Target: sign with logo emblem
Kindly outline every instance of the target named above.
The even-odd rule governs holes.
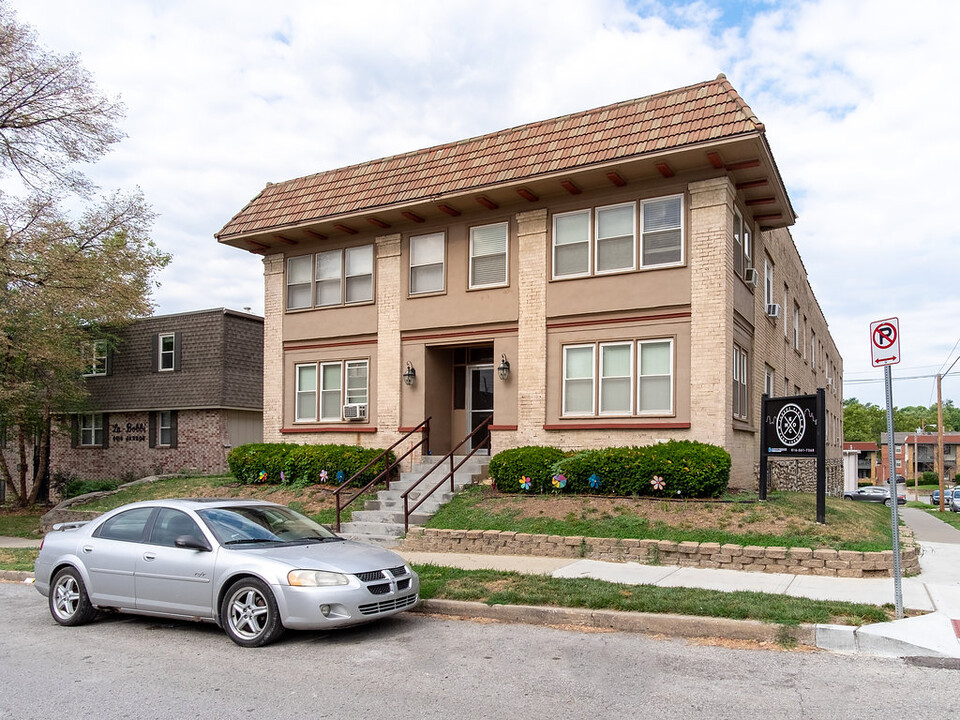
[[[812,395],[767,399],[764,409],[764,416],[766,453],[772,456],[787,457],[811,457],[817,454],[817,395]]]

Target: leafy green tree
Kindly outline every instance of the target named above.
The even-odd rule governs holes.
[[[94,161],[122,136],[115,124],[122,114],[119,104],[103,98],[74,56],[57,56],[40,47],[31,28],[23,26],[0,0],[0,146],[0,177],[13,173],[21,182],[21,194],[0,190],[0,429],[6,429],[7,449],[0,446],[0,477],[21,505],[35,502],[49,474],[49,449],[53,417],[82,408],[86,394],[82,375],[92,359],[91,341],[104,337],[102,327],[117,326],[151,312],[152,276],[169,262],[169,256],[157,249],[148,236],[154,215],[139,191],[94,198],[92,183],[74,168],[76,163]],[[79,201],[87,207],[76,218],[63,208]]]
[[[849,441],[871,442],[879,443],[881,434],[886,431],[886,414],[884,409],[872,403],[863,404],[856,398],[844,399],[844,440]]]

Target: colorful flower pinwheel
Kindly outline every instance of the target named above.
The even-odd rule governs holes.
[[[262,483],[266,482],[267,478],[267,474],[266,471],[260,471],[258,475],[258,477],[257,482]]]
[[[567,478],[563,474],[553,475],[552,482],[554,489],[562,489],[567,485]]]
[[[336,478],[338,484],[342,484],[343,483],[345,479],[345,475],[344,471],[340,470],[341,471],[337,471]]]
[[[590,488],[599,489],[601,484],[600,480],[596,474],[592,474],[589,478],[589,484]]]
[[[523,476],[520,480],[520,485],[521,489],[526,490],[530,490],[532,483],[531,478],[527,476]]]
[[[655,490],[663,490],[665,486],[665,480],[660,476],[654,476],[652,480],[650,481],[652,486]]]
[[[282,484],[286,482],[285,472],[281,470],[280,475],[280,480]]]
[[[326,483],[328,480],[328,475],[327,470],[323,469],[320,471],[319,478],[321,483]]]

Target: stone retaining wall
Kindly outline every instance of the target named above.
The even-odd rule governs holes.
[[[554,557],[584,558],[615,562],[635,562],[648,565],[670,565],[705,568],[857,578],[872,577],[893,577],[893,551],[864,552],[823,549],[748,546],[729,544],[668,541],[664,540],[599,538],[524,534],[510,531],[429,529],[413,527],[403,542],[403,549],[416,551],[505,555],[532,555]],[[901,528],[901,568],[904,576],[920,573],[919,551],[909,528]]]

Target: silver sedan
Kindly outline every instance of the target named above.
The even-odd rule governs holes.
[[[35,566],[35,586],[48,600],[51,615],[60,625],[73,626],[91,621],[103,610],[217,623],[239,646],[258,647],[274,641],[287,629],[322,629],[359,624],[414,608],[419,598],[419,578],[400,556],[389,550],[340,538],[325,527],[284,506],[261,501],[180,499],[139,502],[124,506],[87,523],[62,523],[44,538]]]

